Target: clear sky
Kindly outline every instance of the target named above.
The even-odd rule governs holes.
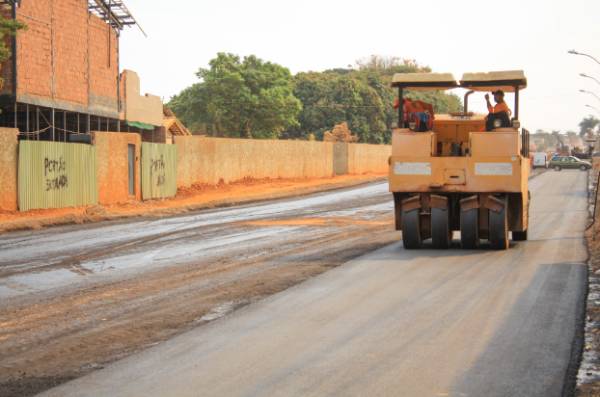
[[[125,0],[126,4],[149,36],[145,38],[138,30],[126,29],[121,37],[121,67],[137,71],[141,77],[142,91],[162,96],[165,101],[196,80],[195,72],[219,52],[229,52],[241,55],[253,54],[288,67],[293,72],[322,70],[353,65],[357,59],[374,54],[414,59],[438,72],[452,72],[458,80],[464,71],[480,71],[524,69],[530,85],[521,98],[521,122],[528,130],[545,129],[576,130],[580,119],[594,111],[584,106],[589,104],[600,109],[600,100],[577,91],[583,88],[600,94],[600,85],[591,80],[578,77],[581,72],[600,78],[600,66],[587,58],[567,54],[569,48],[591,54],[600,59],[600,0],[498,0],[494,1],[470,0],[387,1],[381,0],[306,0],[299,2],[268,0],[249,1],[245,0],[171,0],[167,1]],[[470,103],[479,105],[474,110],[483,110],[483,94],[474,94]]]

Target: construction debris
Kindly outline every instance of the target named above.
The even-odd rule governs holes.
[[[330,131],[326,131],[323,137],[323,141],[328,142],[338,142],[353,143],[358,142],[358,136],[352,134],[352,133],[348,126],[347,122],[343,122],[334,126],[334,128]]]

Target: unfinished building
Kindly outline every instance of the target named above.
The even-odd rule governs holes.
[[[91,131],[136,132],[152,131],[163,126],[163,108],[161,99],[157,96],[140,94],[139,78],[135,72],[127,71],[120,72],[119,55],[119,38],[124,27],[139,26],[122,0],[0,0],[5,15],[25,23],[28,27],[11,40],[12,58],[2,65],[3,86],[0,92],[0,127],[18,127],[22,139],[48,140],[68,142],[89,142]]]

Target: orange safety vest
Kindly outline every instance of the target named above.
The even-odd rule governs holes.
[[[489,113],[496,113],[505,112],[510,116],[512,113],[508,106],[505,102],[500,102],[502,103],[499,103],[494,106],[488,105],[488,109]]]

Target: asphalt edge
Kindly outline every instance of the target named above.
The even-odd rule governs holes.
[[[588,305],[589,288],[590,284],[591,261],[592,259],[591,250],[587,236],[587,231],[588,227],[584,231],[584,243],[587,251],[586,266],[585,283],[583,292],[580,296],[576,306],[578,309],[576,314],[574,338],[571,344],[571,357],[565,375],[561,397],[575,397],[578,386],[578,373],[581,367],[583,357],[585,342],[585,334]],[[591,174],[588,170],[587,186],[588,200],[588,221],[593,221],[590,209],[590,196],[593,192],[590,189],[589,179]]]

